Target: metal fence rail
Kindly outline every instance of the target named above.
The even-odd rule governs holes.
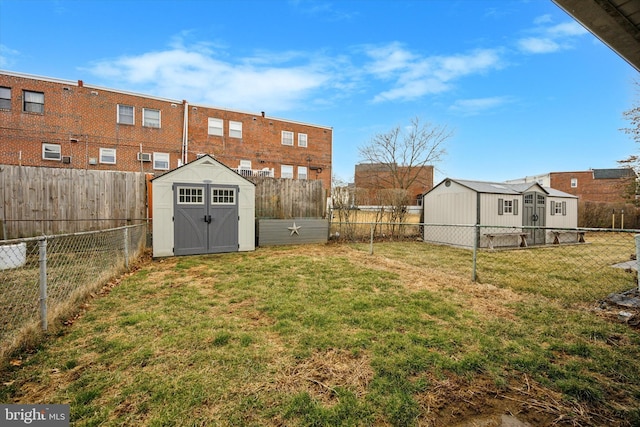
[[[146,241],[146,226],[142,224],[106,230],[4,241],[0,245],[0,340],[0,359],[20,344],[25,335],[41,330],[46,331],[52,322],[76,309],[80,300],[114,276],[127,269],[131,261],[137,258],[144,249]]]
[[[331,225],[332,238],[344,241],[367,243],[371,254],[385,255],[387,250],[382,242],[411,240],[425,242],[404,255],[403,260],[421,267],[444,270],[448,273],[462,276],[477,282],[493,284],[546,297],[558,298],[567,303],[592,303],[606,298],[608,294],[638,288],[638,267],[636,243],[640,243],[636,238],[640,230],[621,230],[586,228],[509,227],[485,225],[469,225],[362,223],[335,223]]]

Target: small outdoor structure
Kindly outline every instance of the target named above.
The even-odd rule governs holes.
[[[559,243],[577,242],[583,239],[583,233],[569,230],[577,228],[578,208],[578,197],[534,183],[511,184],[451,179],[447,178],[423,195],[424,217],[424,241],[468,247],[474,247],[478,231],[470,226],[479,225],[479,246],[491,248],[502,246],[524,246]],[[466,226],[454,229],[453,225]]]
[[[244,251],[255,250],[255,184],[208,155],[206,155],[152,180],[153,245],[153,257]]]

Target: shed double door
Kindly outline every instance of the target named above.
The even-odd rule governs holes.
[[[238,195],[239,187],[226,185],[173,183],[174,201],[174,255],[188,255],[227,252],[234,252],[238,250]]]
[[[528,227],[544,227],[546,223],[545,211],[546,199],[544,194],[534,192],[524,193],[523,226]],[[527,239],[528,244],[545,244],[545,232],[544,228],[530,228],[525,230],[528,234]]]

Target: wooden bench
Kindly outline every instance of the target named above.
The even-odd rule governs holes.
[[[519,247],[528,247],[526,239],[528,233],[524,232],[497,232],[495,233],[486,233],[485,235],[489,241],[489,249],[494,249],[493,242],[495,237],[510,236],[519,236],[521,241]]]
[[[562,234],[571,234],[576,233],[577,235],[577,241],[580,243],[584,243],[585,241],[584,237],[585,233],[584,231],[561,230],[560,230],[552,230],[553,236],[554,234],[553,244],[560,244],[559,237]]]

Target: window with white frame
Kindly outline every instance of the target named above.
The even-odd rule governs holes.
[[[301,147],[307,147],[307,134],[303,133],[299,133],[298,136],[298,146]]]
[[[23,111],[28,112],[44,114],[44,93],[40,92],[36,92],[24,90],[23,93]]]
[[[11,108],[11,88],[7,87],[0,87],[0,109],[10,110]]]
[[[57,160],[57,161],[61,160],[61,145],[57,144],[43,143],[42,146],[42,159],[45,160]]]
[[[242,138],[242,122],[230,121],[229,122],[229,137],[238,138]]]
[[[292,165],[281,165],[281,178],[289,179],[293,179],[294,177],[294,169]]]
[[[211,188],[211,199],[210,201],[211,205],[235,205],[235,189],[223,188]]]
[[[223,121],[222,119],[214,118],[208,118],[208,134],[210,135],[219,136],[223,136]]]
[[[116,149],[108,148],[100,148],[99,155],[99,162],[105,164],[116,164]]]
[[[282,145],[294,146],[293,145],[294,137],[294,133],[290,131],[282,131]]]
[[[134,125],[135,123],[134,110],[133,106],[117,104],[117,123],[119,124]]]
[[[578,179],[576,178],[571,178],[571,188],[577,188],[578,186]]]
[[[162,153],[154,152],[153,155],[153,169],[158,170],[169,170],[169,168],[170,158],[169,153]]]
[[[202,205],[204,201],[204,187],[177,187],[178,195],[178,204]]]
[[[503,207],[504,208],[503,211],[504,214],[512,214],[513,212],[513,200],[504,200]]]
[[[297,171],[297,173],[298,179],[303,180],[309,179],[308,178],[307,167],[302,166],[298,166]]]
[[[161,128],[161,114],[160,110],[143,108],[143,126],[148,127]]]

